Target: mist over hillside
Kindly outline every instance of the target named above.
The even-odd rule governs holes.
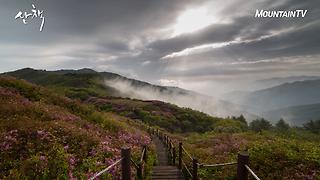
[[[67,94],[73,97],[81,96],[84,100],[86,96],[83,97],[83,93],[94,95],[98,92],[101,96],[109,96],[130,98],[146,100],[157,100],[175,104],[182,107],[186,107],[206,113],[215,116],[222,117],[243,115],[250,121],[258,117],[256,115],[246,112],[242,107],[229,102],[220,100],[216,98],[204,95],[196,92],[183,89],[176,87],[160,86],[137,80],[128,78],[111,72],[97,72],[91,69],[69,70],[50,71],[36,70],[30,68],[27,68],[7,73],[8,74],[38,84],[42,85],[59,87],[65,90],[65,86],[69,88]]]
[[[263,117],[275,123],[281,118],[293,125],[301,125],[311,119],[317,119],[320,113],[314,104],[320,103],[320,80],[308,80],[282,84],[274,87],[251,92],[241,91],[230,93],[222,99],[201,94],[196,92],[183,89],[178,87],[160,86],[137,80],[128,78],[111,72],[99,72],[89,69],[52,71],[36,70],[28,68],[8,73],[7,74],[38,84],[53,87],[60,91],[64,91],[67,96],[78,98],[84,100],[92,96],[108,97],[106,96],[130,98],[145,100],[157,100],[177,105],[181,107],[186,107],[219,117],[236,116],[244,115],[249,122],[255,118]]]
[[[158,86],[147,84],[137,84],[137,82],[133,80],[119,77],[120,78],[109,79],[111,78],[105,80],[105,85],[118,90],[122,95],[124,97],[128,97],[137,99],[150,100],[158,100],[175,104],[182,107],[186,107],[201,111],[209,114],[215,116],[223,117],[232,116],[240,116],[242,113],[249,121],[257,117],[257,116],[246,112],[240,107],[226,101],[223,101],[216,98],[200,94],[195,92],[182,89],[175,87]]]

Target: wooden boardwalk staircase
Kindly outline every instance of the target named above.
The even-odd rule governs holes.
[[[181,141],[179,142],[179,146],[175,146],[171,138],[167,135],[157,129],[154,129],[149,127],[148,130],[152,137],[153,141],[156,146],[156,150],[158,158],[158,162],[156,166],[153,166],[152,174],[151,179],[158,180],[181,180],[186,179],[199,180],[198,171],[199,168],[216,168],[226,166],[237,165],[237,171],[236,180],[248,180],[248,173],[256,180],[260,180],[259,178],[253,171],[249,166],[249,156],[248,152],[242,152],[238,153],[238,158],[237,162],[233,162],[213,164],[203,164],[198,162],[198,160],[190,155],[183,146]],[[130,148],[126,147],[121,148],[121,158],[106,168],[94,174],[89,180],[94,180],[98,178],[103,174],[110,171],[114,167],[121,164],[121,176],[115,179],[132,180],[131,165],[133,165],[136,169],[136,175],[138,179],[144,179],[144,165],[147,161],[148,157],[147,148],[145,144],[142,149],[142,152],[140,157],[140,161],[136,162],[132,159],[131,152]],[[186,163],[189,160],[192,164],[188,166]],[[177,157],[176,147],[178,147],[178,155]],[[182,158],[187,157],[186,161]],[[178,162],[176,168],[176,159]]]
[[[154,166],[152,174],[152,179],[157,180],[171,180],[176,179],[181,180],[186,179],[199,180],[198,171],[199,168],[215,168],[227,166],[237,165],[237,173],[235,178],[238,180],[248,180],[248,173],[256,180],[260,180],[259,178],[253,171],[249,166],[249,156],[248,152],[239,152],[237,162],[232,162],[213,164],[203,164],[198,162],[197,158],[193,157],[183,146],[181,141],[177,147],[170,137],[158,129],[149,128],[149,131],[152,136],[154,144],[156,145],[156,150],[158,158],[158,162],[157,166]],[[176,168],[176,159],[178,162]]]
[[[253,171],[249,166],[249,156],[248,152],[242,152],[238,153],[238,158],[237,162],[233,162],[214,164],[203,164],[198,162],[198,160],[190,155],[183,146],[181,141],[179,142],[178,153],[176,151],[176,147],[170,137],[157,129],[149,128],[148,129],[152,137],[154,143],[156,147],[156,151],[158,159],[158,162],[156,166],[153,166],[152,175],[151,179],[156,180],[181,180],[186,179],[199,180],[198,173],[198,168],[214,168],[233,165],[237,165],[237,171],[236,180],[248,180],[248,173],[256,180],[260,180],[259,178]],[[136,162],[132,159],[131,152],[130,148],[124,146],[121,150],[121,159],[116,160],[115,162],[101,171],[94,174],[89,180],[94,180],[98,178],[103,174],[110,171],[113,168],[118,165],[121,165],[121,175],[116,179],[131,180],[132,178],[131,164],[135,167],[136,171],[136,176],[140,179],[144,179],[144,165],[148,158],[147,151],[147,147],[145,144],[142,149],[142,152],[140,157],[140,161]],[[191,164],[187,165],[188,161],[183,160],[183,157],[188,158]],[[176,168],[176,159],[178,162]]]
[[[153,167],[152,175],[152,179],[155,180],[182,180],[184,179],[180,170],[175,166],[169,165],[168,160],[168,155],[166,149],[166,148],[159,138],[157,136],[153,136],[153,140],[155,145],[156,145],[156,150],[158,159],[158,163],[157,165]]]

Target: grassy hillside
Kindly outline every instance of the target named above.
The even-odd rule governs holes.
[[[104,86],[104,77],[100,74],[92,70],[87,69],[83,69],[78,71],[70,70],[50,71],[40,70],[36,70],[27,68],[16,71],[7,73],[6,74],[17,78],[26,80],[30,82],[50,88],[59,93],[71,98],[84,100],[92,96],[96,96],[103,97],[112,95],[116,94],[116,90],[110,87]]]
[[[16,179],[31,178],[56,178],[65,179],[75,177],[82,179],[90,176],[118,159],[120,155],[119,149],[126,145],[132,147],[134,154],[138,153],[142,144],[150,143],[150,137],[138,128],[142,122],[154,126],[158,126],[172,132],[206,132],[218,128],[222,129],[225,127],[220,118],[215,118],[203,113],[189,109],[158,101],[145,101],[111,97],[99,95],[93,96],[84,102],[62,96],[67,91],[55,91],[59,89],[69,89],[67,82],[52,86],[53,81],[49,83],[49,89],[29,83],[23,80],[19,80],[9,76],[0,75],[0,134],[1,143],[0,162],[0,178],[12,178]]]
[[[0,167],[0,179],[69,179],[75,177],[81,179],[85,179],[102,169],[111,164],[120,157],[120,148],[123,146],[131,146],[134,154],[140,153],[142,144],[150,144],[150,137],[142,131],[137,128],[138,124],[112,113],[106,113],[98,112],[92,107],[56,94],[49,90],[11,77],[4,76],[0,76]]]
[[[147,100],[158,100],[174,104],[183,107],[187,107],[204,112],[213,116],[221,117],[234,116],[239,116],[242,114],[247,118],[252,120],[258,117],[251,113],[244,111],[243,107],[208,96],[176,87],[171,87],[154,85],[134,79],[130,79],[110,72],[97,72],[90,69],[70,70],[49,71],[41,70],[35,70],[30,68],[26,68],[15,71],[6,73],[7,74],[36,84],[45,86],[68,97],[75,99],[85,100],[91,97],[108,98],[111,96],[116,97],[131,98]]]
[[[236,133],[221,133],[213,132],[202,134],[196,134],[188,136],[178,136],[177,138],[184,142],[184,145],[191,154],[198,158],[199,162],[206,164],[212,164],[229,162],[233,162],[237,160],[237,153],[241,151],[248,150],[250,157],[250,166],[259,178],[271,180],[276,179],[320,179],[320,144],[319,140],[320,136],[305,131],[294,129],[287,132],[264,131],[261,133],[248,132]],[[233,179],[236,174],[236,165],[219,168],[200,168],[200,177],[203,179]]]
[[[181,108],[175,105],[158,101],[145,101],[126,98],[113,97],[119,95],[125,95],[104,84],[105,80],[117,78],[118,79],[123,79],[125,78],[116,74],[104,72],[102,74],[89,69],[76,70],[45,71],[27,68],[6,74],[13,75],[18,78],[25,79],[31,82],[45,86],[62,95],[65,95],[73,99],[79,99],[88,104],[94,104],[101,111],[114,113],[132,119],[140,120],[145,123],[162,127],[170,131],[181,132],[203,132],[212,130],[214,127],[214,123],[220,119],[212,117],[204,113],[186,108]],[[161,92],[168,94],[173,89],[165,87],[151,85],[140,81],[127,79],[125,79],[135,87],[140,87],[147,86],[151,88],[157,88]],[[183,92],[179,90],[180,95],[188,91]]]
[[[223,118],[216,118],[208,115],[204,113],[186,108],[180,108],[175,105],[166,103],[159,101],[146,101],[129,99],[109,98],[91,98],[85,102],[93,104],[103,111],[112,112],[125,116],[129,118],[138,120],[143,122],[152,126],[158,126],[163,128],[171,132],[175,132],[179,133],[184,132],[204,132],[213,130],[215,128],[215,124]]]
[[[23,79],[36,84],[48,87],[65,94],[67,96],[73,98],[78,98],[84,100],[92,96],[98,97],[115,96],[127,97],[129,94],[124,93],[110,86],[106,85],[105,81],[112,80],[125,81],[131,85],[136,88],[145,87],[156,89],[163,93],[168,94],[172,93],[172,91],[177,90],[182,94],[187,93],[187,91],[181,89],[170,87],[158,86],[137,80],[127,78],[114,73],[106,72],[97,72],[91,69],[69,70],[50,71],[42,70],[37,70],[29,68],[26,68],[15,71],[6,73],[5,74],[16,77],[16,78]]]

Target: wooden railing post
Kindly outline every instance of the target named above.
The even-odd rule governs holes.
[[[173,151],[172,164],[175,165],[176,163],[175,164],[176,156],[176,151],[175,147],[173,147]]]
[[[121,163],[122,173],[122,179],[127,180],[131,180],[131,170],[130,166],[131,158],[131,152],[130,148],[129,148],[125,147],[127,148],[122,148],[121,151],[121,157],[123,158]]]
[[[168,136],[166,134],[166,145],[168,148],[169,143],[168,145]]]
[[[166,147],[167,145],[167,136],[168,135],[164,134],[164,143]]]
[[[182,142],[180,142],[179,145],[179,158],[178,156],[179,160],[178,162],[179,164],[178,165],[179,169],[182,169]]]
[[[192,180],[198,180],[198,160],[194,158],[193,159],[193,167],[192,171],[193,169],[192,176]]]
[[[143,164],[142,162],[139,162],[137,171],[137,175],[139,179],[142,179],[143,177],[143,166],[142,168]]]
[[[242,153],[238,153],[237,170],[237,180],[247,180],[248,178],[248,171],[246,169],[245,165],[248,165],[249,161],[249,156],[248,152],[240,152]]]

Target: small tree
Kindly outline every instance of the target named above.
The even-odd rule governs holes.
[[[247,123],[245,118],[242,114],[238,117],[232,116],[231,118],[232,120],[236,120],[241,122],[247,125]]]
[[[277,129],[282,131],[287,130],[290,128],[289,124],[287,123],[281,118],[276,124],[276,127]]]
[[[303,125],[305,129],[310,131],[314,133],[320,133],[320,120],[315,121],[311,120],[310,121],[306,123]]]
[[[252,121],[252,123],[251,121],[249,126],[250,128],[250,129],[256,132],[261,132],[263,130],[267,130],[272,128],[272,124],[268,121],[263,118],[261,119],[257,119]]]
[[[244,123],[247,124],[245,117],[241,114],[238,118],[239,121]]]

